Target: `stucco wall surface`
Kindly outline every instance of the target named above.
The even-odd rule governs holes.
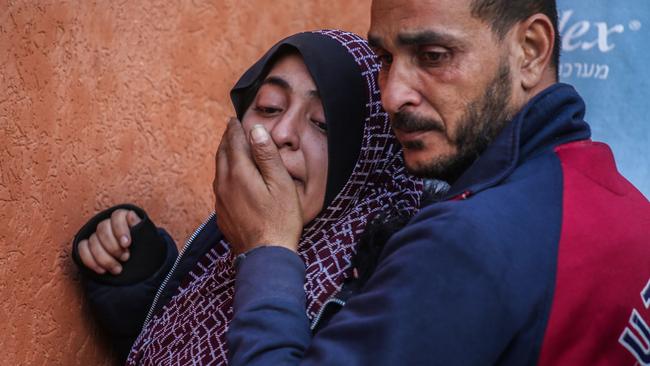
[[[274,42],[296,31],[326,27],[338,27],[365,34],[368,26],[370,1],[319,0],[111,1],[0,1],[0,298],[0,365],[108,365],[111,357],[88,313],[69,254],[70,241],[78,228],[94,213],[115,203],[132,202],[146,208],[155,222],[169,230],[180,245],[212,209],[213,156],[228,116],[233,114],[227,95],[236,78]]]

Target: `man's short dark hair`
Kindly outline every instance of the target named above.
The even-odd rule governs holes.
[[[555,32],[555,43],[551,62],[553,67],[557,70],[558,69],[560,53],[560,38],[558,26],[558,17],[556,0],[471,0],[471,15],[489,23],[494,33],[502,40],[515,23],[526,19],[534,14],[541,13],[545,15],[552,21]]]

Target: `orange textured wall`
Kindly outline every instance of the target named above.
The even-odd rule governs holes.
[[[365,34],[368,26],[370,1],[327,0],[179,1],[154,0],[128,1],[0,1],[0,215],[0,365],[111,365],[105,341],[101,340],[81,296],[79,281],[69,257],[69,245],[76,230],[96,211],[116,203],[131,201],[147,209],[156,223],[167,228],[180,244],[212,209],[213,157],[227,117],[233,114],[226,95],[238,76],[266,49],[282,37],[298,31],[326,27],[337,27]]]

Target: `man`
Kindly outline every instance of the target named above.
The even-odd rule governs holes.
[[[396,135],[404,147],[405,164],[415,175],[448,180],[452,185],[445,200],[427,206],[386,244],[372,277],[312,339],[304,309],[304,267],[295,251],[301,227],[297,219],[298,205],[287,174],[266,131],[256,127],[248,140],[236,123],[230,123],[217,156],[216,206],[221,228],[239,253],[233,320],[229,334],[231,364],[440,365],[619,365],[650,364],[650,312],[650,203],[618,173],[608,146],[590,141],[589,127],[583,120],[585,105],[572,87],[557,83],[558,49],[556,1],[456,0],[373,0],[369,38],[383,64],[379,82],[384,106],[391,115]]]

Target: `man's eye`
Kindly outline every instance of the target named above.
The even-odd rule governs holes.
[[[438,51],[424,51],[419,53],[419,57],[420,61],[426,64],[434,65],[438,64],[447,60],[451,57],[451,53],[447,51],[442,52]]]
[[[377,57],[379,61],[382,68],[384,67],[388,67],[392,64],[393,60],[393,59],[392,55],[388,54],[378,54]]]
[[[319,129],[324,132],[327,132],[327,123],[312,119],[311,122]]]
[[[384,50],[380,48],[373,48],[373,53],[376,55],[377,59],[378,63],[379,61],[381,67],[387,67],[391,65],[393,61],[392,55],[391,55]]]

